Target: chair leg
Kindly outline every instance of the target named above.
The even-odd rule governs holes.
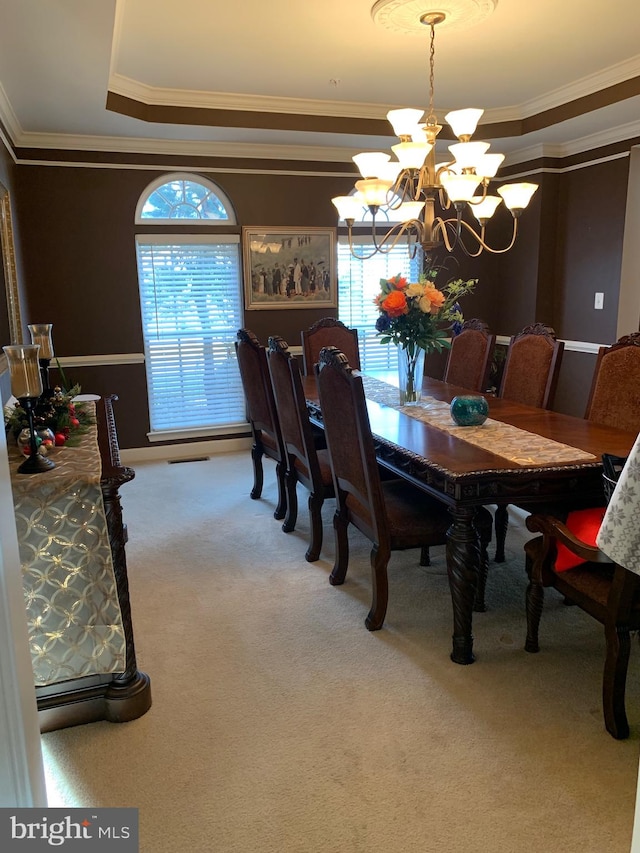
[[[365,620],[365,625],[369,631],[373,631],[381,629],[383,625],[388,603],[388,584],[387,567],[390,556],[389,549],[382,549],[375,544],[371,551],[370,558],[372,573],[372,603],[371,608]]]
[[[525,644],[525,650],[531,653],[535,653],[539,652],[539,643],[538,634],[544,599],[544,589],[542,585],[539,581],[533,579],[530,573],[530,580],[526,592],[526,606],[527,634]]]
[[[629,727],[625,707],[625,695],[627,671],[630,652],[630,636],[629,629],[625,626],[618,626],[610,625],[605,627],[606,651],[603,679],[603,710],[606,729],[615,739],[626,739],[629,735]]]
[[[298,509],[297,492],[297,477],[295,469],[286,471],[285,478],[286,504],[286,513],[282,527],[283,532],[288,533],[294,531],[297,520]]]
[[[323,496],[311,492],[309,498],[308,503],[310,523],[310,543],[304,558],[309,562],[314,562],[319,559],[321,551],[323,536],[323,529],[321,512],[324,501]]]
[[[474,611],[479,612],[486,612],[485,594],[489,567],[488,547],[491,541],[493,523],[493,519],[490,512],[485,507],[480,507],[474,519],[474,525],[478,533],[480,549],[480,558],[475,600],[474,601]]]
[[[262,449],[254,443],[251,450],[251,457],[253,466],[254,478],[254,484],[250,494],[251,499],[257,500],[261,497],[263,485],[263,480]]]
[[[505,562],[505,547],[508,524],[508,510],[506,505],[499,505],[495,512],[496,553],[495,551],[494,562]]]
[[[349,558],[348,523],[346,516],[337,509],[333,521],[335,541],[335,558],[334,567],[330,575],[329,580],[332,585],[340,585],[344,582],[347,571]]]
[[[420,560],[419,565],[424,567],[432,565],[431,564],[429,546],[422,546],[420,556]]]
[[[286,480],[286,463],[283,461],[278,461],[276,465],[276,475],[278,490],[278,502],[274,514],[274,518],[277,520],[282,520],[285,516],[287,505]]]

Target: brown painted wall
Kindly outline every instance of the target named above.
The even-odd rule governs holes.
[[[23,259],[20,274],[28,296],[23,309],[25,322],[53,322],[55,349],[62,356],[143,352],[134,241],[134,214],[137,201],[150,182],[165,172],[156,170],[22,165],[11,169],[15,215]],[[551,323],[562,338],[602,342],[613,340],[624,222],[628,158],[560,174],[542,173],[531,176],[541,186],[520,221],[519,238],[513,250],[504,255],[483,255],[477,260],[462,258],[457,275],[479,278],[477,293],[465,300],[464,315],[482,317],[497,334],[510,335],[533,321]],[[336,219],[330,197],[347,192],[353,183],[349,176],[204,173],[216,181],[233,202],[240,225],[333,227]],[[118,425],[122,447],[147,447],[148,418],[144,366],[137,364],[114,367],[80,368],[70,372],[86,391],[119,394]],[[333,310],[247,311],[244,323],[264,342],[271,333],[281,335],[293,345],[299,344],[301,330]],[[555,408],[579,415],[583,413],[593,368],[591,356],[575,353],[565,359]],[[504,245],[509,240],[510,216],[489,224],[490,243]],[[605,311],[593,312],[593,292],[605,291]],[[586,217],[597,204],[598,216]]]
[[[56,354],[70,356],[143,353],[134,234],[158,228],[134,226],[135,205],[149,183],[164,172],[129,170],[27,166],[19,168],[16,183],[16,216],[23,225],[24,277],[28,294],[23,311],[29,322],[53,322]],[[295,176],[224,174],[212,176],[235,205],[238,222],[242,225],[315,226],[333,227],[336,223],[331,196],[348,190],[350,179]],[[147,446],[148,416],[144,366],[134,365],[68,370],[70,381],[78,381],[84,390],[100,394],[117,393],[121,401],[117,407],[119,436],[122,448]],[[300,342],[300,331],[331,311],[301,309],[284,311],[252,311],[246,313],[245,322],[264,342],[270,334],[279,334],[296,346]]]

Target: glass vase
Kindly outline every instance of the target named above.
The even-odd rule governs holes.
[[[421,400],[425,357],[425,350],[416,346],[405,348],[400,348],[398,352],[398,368],[400,399],[400,405],[417,405]]]

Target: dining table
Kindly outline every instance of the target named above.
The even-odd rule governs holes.
[[[473,522],[479,506],[514,504],[528,511],[563,511],[590,506],[604,506],[601,454],[628,456],[637,434],[580,418],[487,395],[488,416],[484,424],[460,427],[451,417],[450,404],[454,397],[478,394],[426,376],[420,403],[401,407],[398,388],[384,378],[361,373],[378,464],[448,505],[452,519],[446,542],[446,561],[453,608],[452,662],[466,665],[474,662],[473,637],[473,613],[481,568],[478,535]],[[304,377],[305,397],[312,422],[322,427],[322,416],[315,376]]]

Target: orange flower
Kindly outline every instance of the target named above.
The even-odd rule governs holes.
[[[388,283],[393,286],[398,290],[404,290],[408,283],[406,277],[397,276],[388,280]]]
[[[391,317],[398,317],[408,313],[407,299],[402,291],[392,291],[384,300],[381,304],[381,306],[386,313]]]
[[[439,309],[445,303],[445,294],[432,285],[427,285],[424,296],[431,302],[432,309]]]

